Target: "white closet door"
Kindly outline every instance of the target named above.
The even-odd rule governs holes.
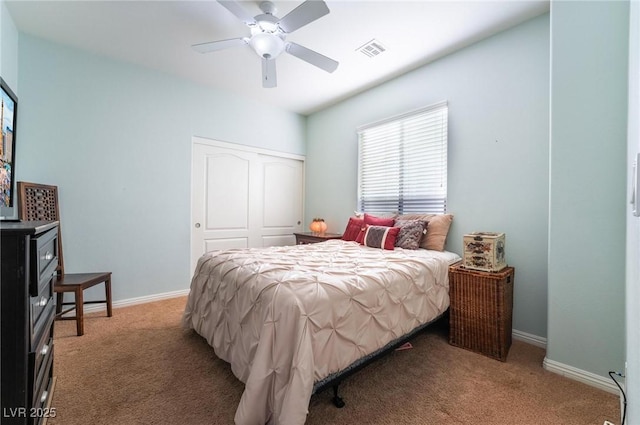
[[[197,259],[205,252],[221,249],[289,245],[295,245],[294,232],[301,230],[303,203],[303,160],[276,156],[255,150],[231,148],[222,143],[218,144],[197,143],[194,139],[192,165],[191,273],[195,270]]]
[[[256,198],[261,204],[255,211],[262,211],[257,223],[260,229],[260,246],[272,246],[295,245],[295,239],[293,232],[300,232],[303,210],[303,166],[302,161],[266,155],[260,155],[258,163],[260,170],[260,182],[261,188],[255,192]]]

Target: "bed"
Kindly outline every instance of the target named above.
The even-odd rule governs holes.
[[[353,241],[331,240],[315,244],[279,247],[238,249],[208,252],[199,259],[191,284],[191,288],[183,318],[183,325],[205,338],[218,357],[230,364],[233,374],[246,385],[234,418],[237,425],[301,424],[305,422],[311,395],[333,378],[353,368],[366,359],[441,316],[449,306],[448,283],[448,265],[460,260],[459,255],[446,251],[372,248]]]

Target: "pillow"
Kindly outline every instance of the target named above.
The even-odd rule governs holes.
[[[406,249],[416,250],[420,247],[420,243],[425,233],[426,235],[427,222],[422,220],[401,220],[397,219],[395,222],[395,227],[399,227],[400,230],[396,239],[395,246]]]
[[[395,218],[393,217],[378,217],[371,215],[367,213],[364,213],[364,224],[367,225],[383,226],[392,227],[394,226]]]
[[[420,243],[421,248],[440,251],[444,251],[444,249],[448,232],[454,216],[450,214],[428,214],[424,215],[416,214],[407,214],[396,217],[401,220],[423,220],[428,222],[427,231],[426,235],[422,239]]]
[[[390,250],[394,250],[395,241],[400,230],[398,227],[394,227],[370,225],[366,225],[362,244],[369,247],[380,248]]]
[[[366,225],[382,226],[389,227],[393,227],[395,221],[394,217],[379,217],[371,215],[367,213],[364,213],[364,224],[362,230],[358,235],[356,242],[363,244],[364,233]]]
[[[350,217],[345,230],[342,237],[342,240],[349,241],[357,241],[358,237],[362,232],[364,227],[364,219],[354,217]]]

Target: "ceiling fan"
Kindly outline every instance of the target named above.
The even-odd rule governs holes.
[[[276,87],[276,71],[275,60],[282,52],[286,52],[296,57],[330,73],[336,70],[338,66],[338,62],[319,53],[292,42],[285,41],[287,35],[329,13],[329,9],[323,0],[307,0],[282,18],[278,18],[274,15],[277,11],[274,4],[269,1],[263,1],[258,5],[263,13],[254,17],[250,15],[242,5],[236,0],[217,0],[220,4],[241,20],[250,28],[251,36],[196,44],[192,46],[197,52],[206,53],[248,44],[262,59],[262,85],[266,88]]]

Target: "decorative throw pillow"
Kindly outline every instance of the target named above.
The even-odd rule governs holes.
[[[363,244],[369,247],[380,248],[389,250],[393,250],[398,233],[400,229],[397,227],[366,225],[366,227],[363,238]]]
[[[347,225],[342,237],[342,240],[349,241],[357,241],[359,234],[363,233],[364,225],[364,219],[354,217],[350,217]]]
[[[367,225],[383,226],[394,227],[395,217],[379,217],[371,215],[367,213],[364,213],[364,224]]]
[[[364,223],[361,231],[356,238],[356,242],[363,244],[364,235],[365,227],[368,225],[382,226],[389,227],[393,227],[395,220],[393,217],[379,217],[371,215],[367,213],[364,213],[363,218]]]
[[[403,220],[423,220],[428,222],[427,233],[422,239],[420,243],[421,248],[440,251],[444,251],[444,249],[448,232],[453,219],[453,214],[406,214],[396,218]]]
[[[397,219],[395,222],[395,227],[399,227],[400,230],[396,239],[395,246],[406,249],[417,250],[420,246],[420,242],[424,234],[426,234],[427,222],[422,220],[401,220]]]

